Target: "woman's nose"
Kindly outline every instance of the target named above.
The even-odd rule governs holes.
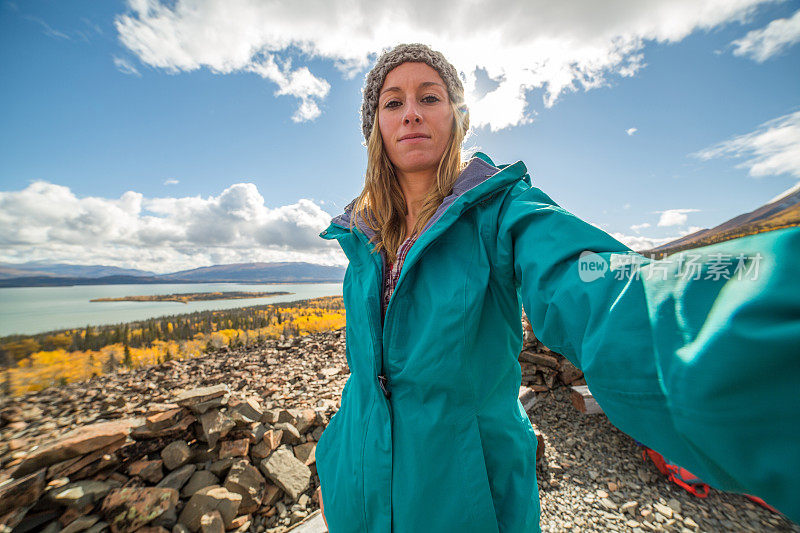
[[[408,106],[405,114],[403,118],[403,125],[409,125],[412,121],[416,123],[421,123],[422,118],[414,106]]]

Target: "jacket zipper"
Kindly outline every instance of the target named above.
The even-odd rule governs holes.
[[[405,266],[401,270],[401,274],[391,296],[386,309],[382,324],[382,345],[385,345],[388,320],[391,309],[399,286],[403,279],[407,277]],[[467,211],[488,198],[495,195],[499,189],[493,189],[483,193],[483,194],[466,205],[453,221],[454,223]],[[423,243],[423,247],[417,252],[415,262],[409,267],[413,268],[420,261],[423,254],[444,232],[444,231]],[[417,243],[425,232],[430,232],[439,222],[438,220],[424,232],[418,236]],[[447,209],[452,209],[454,204]],[[386,346],[382,346],[383,351]]]

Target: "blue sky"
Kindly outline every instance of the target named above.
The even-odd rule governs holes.
[[[315,235],[361,188],[366,159],[358,112],[364,75],[379,49],[401,42],[424,41],[445,52],[467,79],[474,129],[466,144],[488,153],[498,164],[524,160],[535,184],[565,208],[636,248],[658,244],[755,208],[798,183],[800,167],[800,1],[655,1],[643,10],[640,2],[584,3],[563,12],[545,2],[531,2],[528,8],[477,3],[470,12],[459,13],[462,28],[410,1],[404,14],[355,2],[345,14],[333,2],[320,14],[295,1],[276,8],[244,0],[238,3],[138,0],[131,2],[1,2],[0,17],[0,261],[52,260],[87,264],[102,263],[164,272],[218,263],[263,260],[305,260],[329,264],[345,262],[340,252]]]

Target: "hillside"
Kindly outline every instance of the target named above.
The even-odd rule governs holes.
[[[289,282],[309,281],[320,282],[326,281],[337,282],[342,281],[344,276],[344,267],[327,266],[303,262],[256,262],[221,265],[217,265],[176,272],[159,276],[163,280],[171,280],[176,279],[184,281],[205,282],[211,281],[260,282]]]
[[[639,252],[645,255],[654,254],[659,257],[684,250],[708,245],[753,234],[794,226],[800,225],[800,183],[762,206],[752,211],[737,216],[709,229],[703,229],[660,246]]]

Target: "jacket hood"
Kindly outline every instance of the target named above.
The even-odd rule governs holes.
[[[456,179],[450,194],[443,199],[442,203],[421,231],[420,235],[436,222],[444,213],[461,195],[485,181],[502,169],[496,167],[488,156],[481,152],[476,152]],[[349,228],[356,199],[353,199],[344,209],[343,213],[333,218],[330,223],[345,228]],[[370,241],[377,234],[362,219],[356,216],[354,224]]]

